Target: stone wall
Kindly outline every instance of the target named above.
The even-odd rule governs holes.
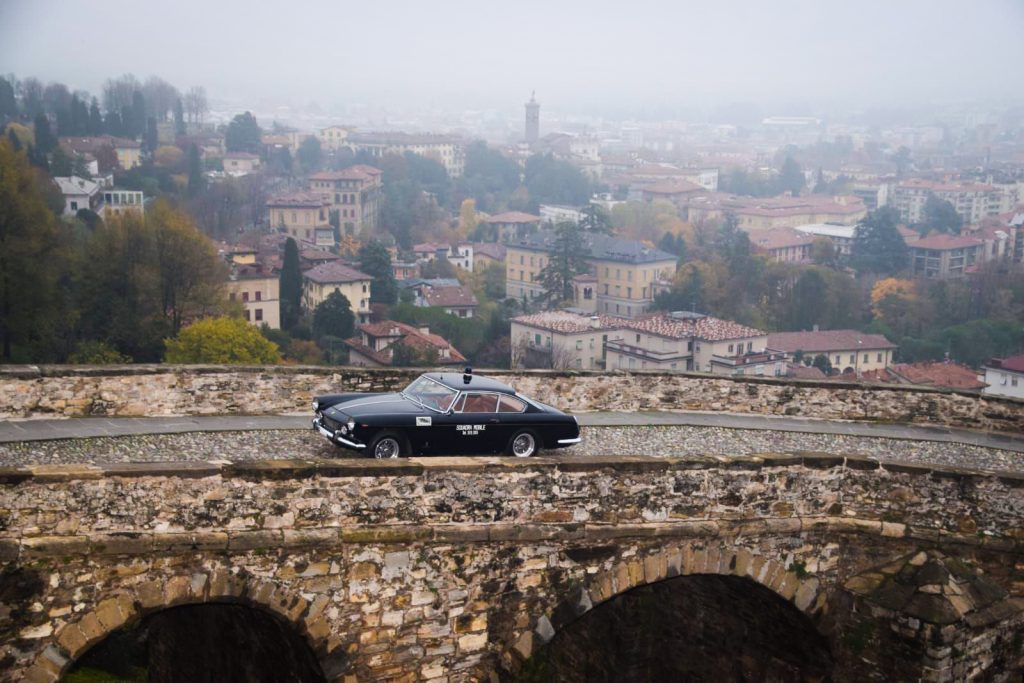
[[[52,466],[0,470],[0,560],[5,566],[0,602],[0,680],[53,681],[84,651],[116,629],[171,605],[231,601],[271,611],[290,622],[306,638],[330,680],[470,681],[509,675],[562,628],[604,601],[637,586],[691,573],[740,576],[767,587],[823,626],[830,602],[848,579],[925,547],[940,548],[1020,595],[1024,590],[1014,566],[1024,557],[1024,478],[887,465],[866,459],[807,454],[718,459],[698,458],[601,457],[544,459],[460,458],[324,462],[284,461],[235,464]]]
[[[789,380],[770,378],[716,376],[690,373],[561,373],[541,371],[487,371],[527,395],[571,412],[614,410],[618,411],[663,410],[721,411],[831,419],[904,422],[1024,433],[1024,402],[920,387]],[[164,416],[241,414],[277,414],[309,410],[310,401],[316,394],[355,391],[395,391],[408,384],[418,372],[414,370],[271,366],[265,367],[183,366],[143,366],[79,367],[67,366],[11,366],[0,370],[0,418],[99,416]]]

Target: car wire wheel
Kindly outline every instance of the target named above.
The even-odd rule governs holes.
[[[394,436],[386,436],[376,441],[373,450],[373,456],[377,459],[391,459],[399,457],[401,449],[399,441]]]
[[[515,457],[525,458],[534,455],[537,450],[536,440],[533,434],[526,432],[522,432],[513,437],[510,450]]]

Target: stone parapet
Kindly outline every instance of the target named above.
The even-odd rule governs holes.
[[[1024,433],[1024,402],[925,387],[736,376],[721,376],[696,373],[503,371],[485,372],[507,382],[526,395],[572,412],[603,411],[682,410],[746,413],[826,419],[914,423]],[[0,418],[115,416],[266,415],[308,411],[313,396],[324,393],[396,391],[409,383],[420,371],[411,369],[377,369],[299,366],[201,366],[129,365],[121,366],[6,366],[0,370]]]

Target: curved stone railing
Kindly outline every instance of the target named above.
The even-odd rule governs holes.
[[[915,423],[1024,433],[1024,402],[924,387],[707,375],[697,373],[504,371],[485,371],[514,385],[522,393],[572,412],[662,410],[720,411],[828,419]],[[126,366],[7,366],[0,369],[0,418],[104,416],[166,416],[236,414],[265,415],[309,410],[310,399],[318,393],[357,391],[394,391],[406,385],[420,370],[274,366],[267,367],[130,365]]]

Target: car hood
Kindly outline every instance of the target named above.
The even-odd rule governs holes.
[[[340,415],[346,415],[358,419],[362,417],[385,414],[419,414],[426,410],[414,401],[404,398],[398,393],[391,394],[380,394],[344,402],[336,405],[326,411],[327,416]]]

